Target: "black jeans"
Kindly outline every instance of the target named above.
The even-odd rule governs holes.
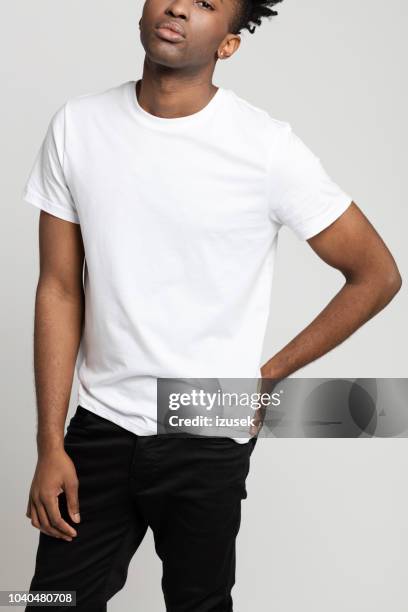
[[[129,563],[149,527],[153,533],[156,551],[163,564],[162,587],[167,612],[229,612],[233,610],[231,590],[235,582],[235,541],[241,522],[241,500],[247,497],[245,483],[257,437],[242,445],[226,437],[167,435],[138,436],[79,405],[68,426],[64,441],[65,449],[75,464],[79,482],[80,523],[75,525],[67,513],[65,493],[59,495],[60,510],[64,519],[77,530],[78,536],[69,542],[40,533],[34,574],[29,590],[76,590],[76,609],[85,612],[106,612],[108,600],[125,585]],[[68,610],[63,606],[42,607],[28,605],[24,610]],[[134,612],[143,612],[143,602],[135,603]]]

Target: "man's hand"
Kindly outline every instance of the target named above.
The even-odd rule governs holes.
[[[262,377],[258,379],[258,392],[261,398],[266,394],[271,396],[275,387],[284,377],[274,373],[271,369],[266,370],[263,365],[260,371]],[[254,414],[253,419],[254,424],[250,426],[249,432],[251,436],[259,435],[261,429],[263,425],[267,408],[263,405],[257,409]]]
[[[73,522],[79,522],[78,480],[74,464],[64,449],[51,451],[39,457],[31,486],[26,514],[31,520],[32,525],[48,535],[69,541],[78,534],[75,530],[61,517],[58,501],[58,494],[65,492],[69,514]]]

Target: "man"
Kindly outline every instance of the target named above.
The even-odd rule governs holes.
[[[40,532],[32,590],[76,591],[77,610],[106,611],[107,601],[125,585],[129,563],[150,525],[153,531],[156,550],[163,563],[162,587],[168,612],[231,612],[235,567],[235,542],[240,524],[241,501],[246,497],[245,481],[256,437],[157,436],[156,380],[162,377],[242,377],[283,378],[331,350],[381,310],[399,290],[401,280],[395,261],[379,235],[349,195],[328,176],[319,160],[294,133],[291,126],[247,102],[230,90],[212,85],[212,76],[217,60],[230,58],[240,47],[240,31],[275,13],[270,7],[278,2],[214,0],[146,0],[139,25],[145,54],[142,79],[70,99],[54,114],[24,190],[24,200],[40,208],[40,275],[36,297],[34,352],[38,417],[38,460],[30,491],[26,515]],[[266,364],[260,364],[278,232],[284,223],[323,260],[344,274],[345,284],[315,320]],[[64,438],[64,429],[78,349],[79,404]]]

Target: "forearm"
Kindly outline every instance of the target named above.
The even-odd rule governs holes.
[[[68,409],[76,360],[82,333],[84,306],[83,292],[73,295],[64,293],[51,283],[39,281],[36,294],[34,334],[34,367],[38,417],[37,438],[37,446],[39,455],[50,451],[63,449],[64,429]]]
[[[341,343],[388,304],[399,289],[399,279],[390,278],[379,286],[376,282],[346,282],[342,288],[312,322],[262,367],[261,372],[263,377],[280,379],[284,378],[330,351]]]

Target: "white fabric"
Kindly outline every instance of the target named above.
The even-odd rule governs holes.
[[[101,91],[71,98],[54,113],[24,189],[23,200],[69,222],[80,223],[86,258],[85,294],[86,300],[85,327],[76,368],[79,380],[78,404],[141,436],[156,433],[156,377],[259,378],[261,355],[269,310],[269,303],[278,232],[283,223],[291,228],[299,239],[307,239],[326,228],[346,210],[353,199],[328,176],[320,161],[293,132],[290,124],[273,118],[265,111],[249,103],[229,89],[219,88],[206,107],[192,115],[171,119],[154,116],[139,106],[133,80]],[[232,438],[245,444],[251,436]]]

